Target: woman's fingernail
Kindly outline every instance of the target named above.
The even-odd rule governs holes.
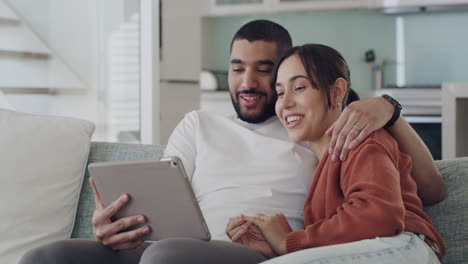
[[[139,216],[141,217],[138,217],[138,221],[141,223],[144,223],[145,222],[145,218],[143,216]]]
[[[121,201],[126,202],[128,199],[128,195],[127,194],[123,194],[121,197]]]
[[[332,154],[333,150],[331,147],[329,147],[328,152],[330,154]]]
[[[335,154],[333,154],[332,157],[332,161],[336,161],[336,159],[337,159]]]
[[[344,154],[340,155],[340,160],[343,161],[345,160],[345,156],[343,155]]]

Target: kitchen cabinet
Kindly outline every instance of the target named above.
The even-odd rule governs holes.
[[[221,16],[244,15],[254,14],[271,13],[273,10],[273,5],[276,0],[204,0],[204,4],[205,6],[204,10],[203,15],[210,16]]]
[[[440,10],[457,8],[464,5],[468,6],[468,0],[204,0],[203,16],[223,16],[246,15],[271,13],[304,11],[325,10],[350,9],[380,9],[388,13],[411,12]]]
[[[448,10],[453,9],[457,9],[463,6],[468,6],[468,0],[377,0],[377,4],[378,8],[382,9],[386,13],[399,13],[408,12],[431,11]]]
[[[468,112],[468,83],[444,83],[442,87],[442,159],[449,159],[468,156],[468,124],[467,120]]]
[[[161,144],[167,144],[169,138],[174,129],[180,121],[184,118],[185,114],[192,111],[200,108],[200,89],[198,83],[188,82],[181,82],[165,81],[161,80],[160,85],[160,114],[159,118],[160,130],[160,140]]]
[[[382,7],[386,7],[407,6],[418,6],[437,5],[452,5],[467,4],[468,0],[380,0],[380,6]]]
[[[160,95],[159,108],[159,144],[166,144],[169,137],[173,130],[182,119],[186,113],[199,108],[200,102],[200,97],[199,78],[201,70],[201,8],[198,1],[174,0],[161,0],[160,62],[159,66],[160,70],[159,91]]]
[[[378,6],[376,0],[205,0],[205,4],[204,15],[211,16],[222,16],[243,15],[269,13],[287,12],[296,11],[329,10],[336,9],[368,8],[374,8]]]
[[[198,1],[174,0],[161,0],[161,23],[160,42],[161,46],[160,57],[160,78],[163,80],[173,80],[198,81],[201,68],[201,8]]]
[[[277,12],[300,11],[326,10],[343,9],[368,9],[377,7],[377,4],[375,0],[275,0],[274,10]]]

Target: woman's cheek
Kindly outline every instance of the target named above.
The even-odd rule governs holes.
[[[275,112],[278,117],[281,121],[282,122],[283,122],[281,116],[281,110],[279,102],[277,101],[275,105]]]

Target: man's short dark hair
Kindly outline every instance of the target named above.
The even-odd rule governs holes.
[[[278,47],[279,57],[287,50],[292,47],[292,41],[288,31],[280,25],[274,22],[266,20],[254,20],[243,25],[236,33],[233,38],[231,42],[230,51],[232,51],[232,47],[235,40],[248,40],[249,42],[258,41],[275,42]]]

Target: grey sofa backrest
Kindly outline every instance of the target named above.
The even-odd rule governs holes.
[[[436,161],[436,163],[446,182],[447,190],[447,195],[444,201],[432,206],[424,207],[424,211],[428,214],[433,222],[435,227],[441,234],[447,248],[446,257],[445,255],[443,263],[468,263],[468,158],[460,158],[460,159]],[[88,160],[88,163],[107,161],[149,159],[162,157],[165,146],[161,145],[142,145],[111,143],[92,143]],[[89,177],[88,171],[86,171],[81,193],[74,229],[72,234],[72,238],[94,239],[92,228],[91,219],[94,209],[94,198],[88,181]]]
[[[444,178],[446,183],[446,198],[441,202],[431,206],[424,207],[424,211],[429,215],[436,229],[441,235],[447,248],[446,255],[443,260],[443,263],[468,263],[468,158],[460,158],[458,159],[436,161],[436,165]]]

